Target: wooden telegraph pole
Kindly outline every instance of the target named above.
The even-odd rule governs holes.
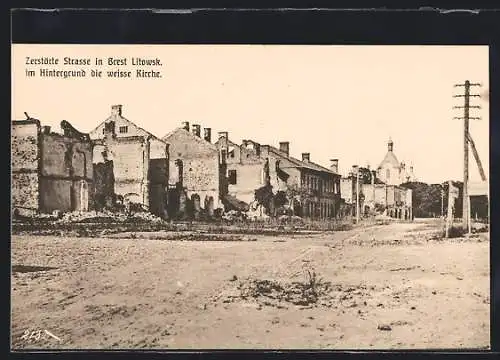
[[[441,218],[444,218],[444,194],[445,196],[444,190],[445,192],[444,187],[445,189],[444,184],[441,184]]]
[[[356,192],[356,201],[355,199],[356,205],[356,209],[355,213],[356,219],[356,224],[358,224],[360,220],[360,206],[359,187],[360,189],[359,182],[359,173],[360,175],[359,166],[354,164],[353,169],[353,175],[356,176],[355,190]]]
[[[469,110],[472,108],[480,109],[480,106],[476,106],[470,105],[470,97],[481,97],[477,94],[470,94],[470,88],[473,86],[481,86],[481,84],[475,83],[471,83],[468,79],[462,84],[456,84],[455,87],[464,87],[464,94],[454,95],[454,97],[464,97],[464,106],[454,106],[455,110],[459,108],[464,110],[464,117],[454,117],[454,119],[464,119],[464,141],[463,145],[464,153],[464,168],[463,191],[463,206],[462,211],[463,228],[469,231],[470,227],[470,211],[468,191],[469,169],[469,120],[474,119],[479,119],[479,117],[469,117]]]
[[[360,185],[359,181],[360,179],[360,175],[359,166],[357,167],[356,178],[356,222],[359,223],[360,219],[360,195],[359,193],[360,189]]]

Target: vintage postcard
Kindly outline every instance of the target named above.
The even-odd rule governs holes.
[[[12,44],[11,195],[12,230],[11,349],[55,349],[486,349],[490,348],[489,179],[489,71],[488,46],[138,45],[74,45]]]

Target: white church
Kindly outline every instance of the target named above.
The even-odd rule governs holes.
[[[380,164],[377,169],[377,178],[389,185],[399,185],[403,183],[409,182],[416,181],[416,178],[414,174],[414,170],[412,165],[408,167],[406,166],[405,162],[400,162],[396,156],[394,152],[394,143],[390,138],[388,142],[388,150],[384,158]]]

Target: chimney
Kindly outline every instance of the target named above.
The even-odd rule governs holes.
[[[376,172],[377,171],[373,170],[371,172],[371,184],[374,185],[375,183],[376,176]]]
[[[352,172],[353,176],[356,176],[357,175],[359,170],[359,166],[357,165],[352,165]]]
[[[388,145],[388,151],[391,152],[393,151],[393,142],[391,138],[389,138]]]
[[[182,121],[182,128],[183,128],[187,131],[189,132],[190,128],[190,123],[188,121],[184,121],[183,123]]]
[[[219,132],[218,135],[219,140],[218,138],[219,145],[218,143],[219,148],[221,151],[225,151],[227,155],[228,145],[228,132]]]
[[[219,132],[218,135],[219,140],[222,139],[224,139],[225,142],[229,141],[228,140],[228,132]]]
[[[46,134],[50,134],[51,130],[51,127],[49,126],[43,126],[42,128],[43,134],[48,135]]]
[[[340,160],[336,159],[331,159],[330,162],[331,162],[330,167],[333,172],[338,173],[338,161]]]
[[[211,142],[211,128],[204,128],[204,138],[207,142]]]
[[[307,162],[311,161],[310,160],[310,153],[302,153],[302,161]]]
[[[280,142],[279,144],[279,148],[281,152],[284,152],[288,157],[289,155],[289,142]]]
[[[201,129],[200,125],[196,124],[193,124],[192,127],[192,132],[195,136],[199,137],[201,136],[200,132],[201,134]]]
[[[111,115],[114,116],[121,116],[122,114],[122,105],[113,105],[111,108]]]

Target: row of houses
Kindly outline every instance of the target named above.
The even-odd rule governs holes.
[[[284,213],[319,219],[337,218],[352,213],[352,204],[357,190],[353,174],[344,177],[339,174],[337,158],[332,159],[329,168],[312,162],[310,153],[303,153],[300,160],[290,155],[290,142],[280,141],[277,147],[247,139],[238,144],[232,141],[228,132],[218,132],[216,137],[212,139],[212,129],[185,122],[161,139],[123,116],[123,106],[113,104],[110,116],[88,134],[79,132],[66,121],[61,122],[62,133],[56,133],[36,119],[17,120],[12,122],[12,199],[14,210],[18,214],[50,213],[55,210],[70,211],[138,206],[164,218],[195,218],[211,217],[223,211],[233,210],[246,211],[260,211],[262,215],[276,215]],[[411,192],[394,184],[390,172],[402,173],[400,163],[394,164],[395,157],[387,156],[373,175],[373,183],[362,183],[360,194],[363,200],[361,209],[374,209],[381,204],[390,215],[403,218],[410,218]]]

